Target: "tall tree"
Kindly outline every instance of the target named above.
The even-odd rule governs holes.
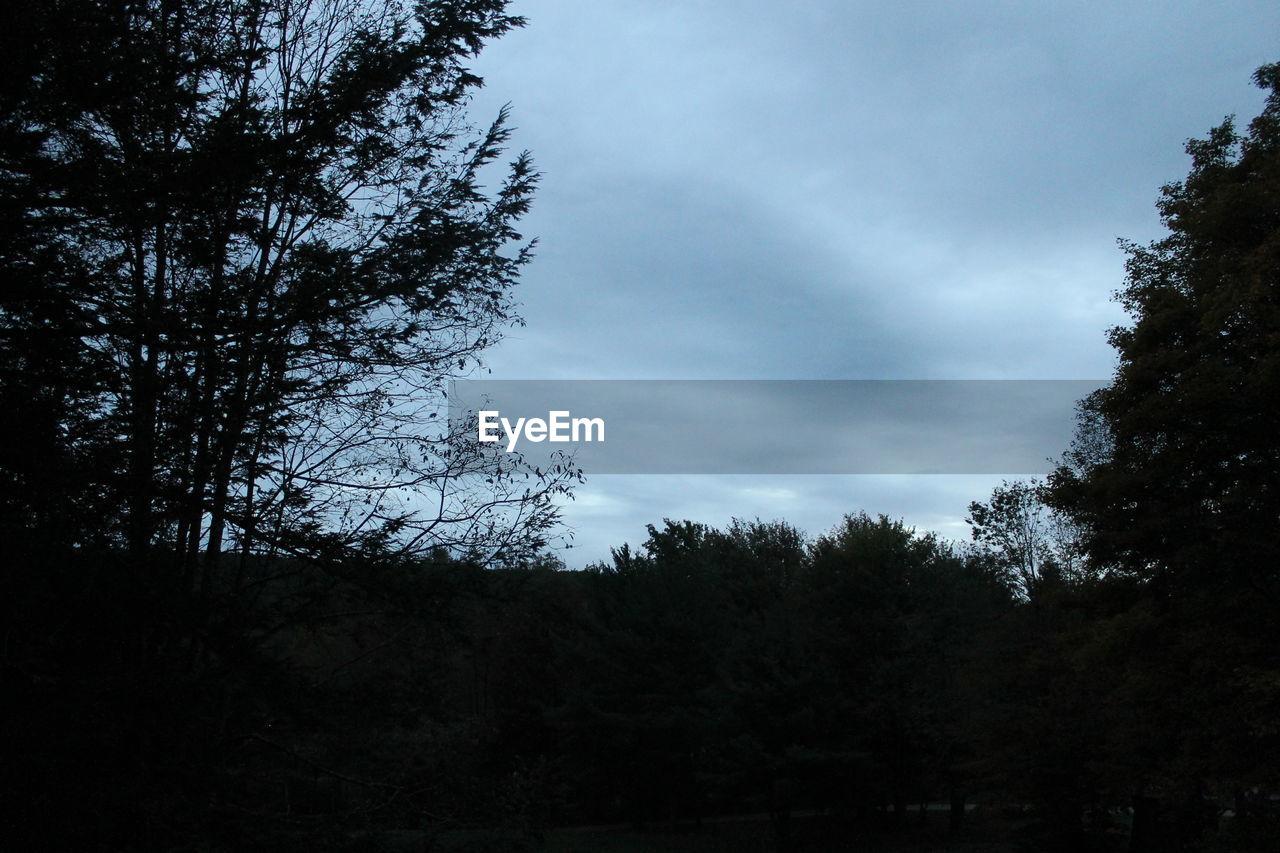
[[[7,397],[28,393],[43,403],[67,452],[98,459],[90,492],[109,496],[94,530],[134,551],[177,553],[197,589],[223,551],[311,553],[322,550],[451,547],[512,557],[541,538],[554,515],[547,495],[562,485],[560,470],[531,490],[502,477],[476,478],[488,463],[437,417],[444,378],[471,367],[514,317],[511,288],[530,255],[514,225],[528,207],[537,177],[526,154],[502,171],[496,164],[509,137],[505,110],[486,130],[474,131],[464,121],[468,94],[481,82],[464,64],[484,43],[523,22],[504,13],[501,0],[474,3],[335,0],[54,0],[25,15],[18,32],[39,50],[15,46],[20,79],[6,81],[4,201],[13,230],[1,249],[9,281],[2,305]],[[16,492],[32,479],[19,463],[5,471]]]
[[[1103,628],[1110,647],[1129,649],[1114,696],[1116,719],[1130,720],[1116,733],[1135,790],[1174,802],[1173,841],[1135,838],[1135,849],[1171,849],[1205,828],[1205,796],[1235,797],[1240,816],[1249,813],[1248,789],[1272,790],[1280,780],[1269,757],[1278,748],[1274,718],[1280,707],[1280,643],[1274,616],[1280,596],[1280,391],[1280,63],[1260,67],[1253,79],[1267,94],[1264,109],[1241,133],[1230,118],[1187,146],[1192,165],[1187,179],[1164,186],[1157,207],[1169,235],[1146,246],[1128,244],[1127,281],[1117,295],[1134,320],[1109,334],[1120,358],[1113,382],[1082,403],[1080,438],[1050,480],[1047,499],[1078,522],[1088,559],[1115,574]]]
[[[930,653],[912,627],[934,563],[947,558],[936,538],[881,515],[875,520],[862,513],[846,516],[840,525],[814,542],[806,585],[823,652],[821,662],[831,692],[820,710],[819,730],[832,759],[827,766],[833,791],[843,784],[845,798],[860,805],[891,802],[900,819],[908,803],[918,802],[925,789],[923,758],[927,748],[917,678],[920,656]]]
[[[403,750],[360,749],[359,739],[415,738],[421,729],[361,709],[421,702],[422,692],[396,690],[394,675],[368,669],[368,695],[345,684],[384,643],[403,650],[436,600],[402,579],[421,572],[423,554],[464,555],[478,564],[521,559],[546,538],[566,470],[524,474],[445,426],[443,388],[450,375],[467,372],[516,317],[512,290],[532,248],[515,227],[531,202],[538,176],[524,154],[502,163],[509,135],[505,110],[486,128],[467,124],[468,97],[481,82],[466,66],[484,43],[521,24],[496,0],[49,0],[19,7],[0,33],[0,555],[7,565],[5,678],[21,697],[3,721],[24,747],[5,767],[3,797],[28,818],[33,846],[150,850],[175,827],[295,816],[299,780],[359,787],[361,815],[397,801],[425,774]],[[429,637],[404,656],[418,677],[441,658]],[[326,648],[333,681],[294,657],[293,648]]]
[[[1280,90],[1280,65],[1267,65],[1254,74],[1257,85],[1269,90],[1265,108],[1242,135],[1230,119],[1186,146],[1193,162],[1187,179],[1164,186],[1157,206],[1169,235],[1146,246],[1128,244],[1127,282],[1118,295],[1134,322],[1109,333],[1120,359],[1113,383],[1084,402],[1084,423],[1103,428],[1105,453],[1090,452],[1097,440],[1080,445],[1053,477],[1052,499],[1080,521],[1092,557],[1143,577],[1228,575],[1237,583],[1273,585],[1277,579],[1274,546],[1280,522],[1280,438],[1274,426],[1280,416]]]

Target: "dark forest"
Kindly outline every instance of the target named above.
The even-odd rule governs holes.
[[[6,850],[341,851],[955,850],[1272,851],[1280,837],[1280,95],[1280,64],[1256,70],[1267,105],[1249,122],[1226,121],[1187,145],[1189,174],[1159,189],[1160,240],[1125,244],[1127,275],[1116,294],[1132,321],[1108,332],[1119,363],[1107,386],[1079,404],[1075,439],[1045,479],[1008,481],[967,508],[972,540],[955,543],[855,506],[835,529],[810,537],[785,520],[739,520],[725,527],[655,518],[646,540],[582,571],[568,571],[555,551],[559,503],[582,478],[569,464],[541,470],[502,460],[445,421],[446,382],[473,370],[518,318],[516,284],[537,246],[519,228],[541,180],[531,157],[515,150],[507,113],[474,125],[470,63],[485,44],[525,24],[499,1],[47,0],[12,10],[0,35],[0,552],[4,568],[2,845]]]

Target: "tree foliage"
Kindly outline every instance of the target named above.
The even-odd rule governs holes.
[[[485,42],[520,24],[499,2],[402,4],[393,0],[220,0],[204,2],[60,0],[27,8],[13,44],[21,74],[5,81],[3,196],[10,226],[0,259],[8,280],[1,307],[5,400],[34,399],[33,417],[9,425],[8,446],[45,445],[56,470],[77,465],[82,476],[57,496],[80,510],[78,527],[50,519],[48,476],[24,463],[17,451],[4,460],[12,510],[79,546],[91,539],[179,555],[190,575],[225,551],[304,554],[442,545],[516,553],[541,539],[553,515],[546,497],[559,480],[531,490],[498,477],[482,490],[468,487],[485,460],[437,418],[445,378],[471,367],[515,315],[510,288],[530,255],[514,225],[528,207],[537,177],[526,154],[503,170],[496,165],[509,138],[505,111],[484,131],[470,129],[463,108],[479,80],[464,65]]]
[[[70,849],[198,848],[218,837],[227,849],[284,849],[279,829],[317,831],[344,814],[400,821],[434,795],[443,820],[462,819],[520,787],[514,782],[468,802],[442,779],[476,781],[488,741],[459,726],[431,690],[456,661],[435,647],[452,636],[432,608],[457,590],[433,584],[434,568],[524,561],[540,551],[556,518],[552,497],[566,488],[571,471],[528,472],[487,455],[444,423],[446,379],[468,372],[517,317],[513,289],[533,247],[517,230],[539,180],[527,154],[507,159],[507,111],[476,129],[465,112],[479,80],[467,67],[484,43],[522,24],[499,0],[51,0],[17,7],[0,34],[0,523],[0,552],[7,566],[5,677],[21,697],[4,720],[24,746],[6,769],[3,794],[29,822],[13,843]]]
[[[1152,820],[1136,817],[1134,849],[1163,849],[1195,840],[1213,825],[1205,803],[1232,800],[1244,838],[1260,815],[1248,792],[1273,790],[1279,780],[1269,756],[1276,751],[1275,713],[1280,706],[1275,608],[1280,595],[1280,434],[1275,427],[1280,411],[1280,64],[1260,67],[1253,80],[1268,93],[1263,111],[1241,132],[1230,118],[1186,147],[1192,163],[1186,179],[1163,187],[1157,206],[1168,235],[1146,246],[1127,243],[1127,280],[1118,295],[1133,321],[1109,334],[1120,358],[1112,383],[1083,402],[1077,441],[1049,482],[1045,498],[1077,523],[1086,560],[1112,577],[1091,595],[1092,626],[1073,653],[1110,685],[1098,702],[1105,718],[1104,776],[1131,788],[1141,811],[1160,798],[1168,808],[1163,830]]]
[[[967,522],[971,526],[973,539],[983,547],[990,549],[1006,585],[1026,600],[1036,597],[1044,585],[1078,579],[1081,568],[1075,531],[1070,521],[1044,503],[1043,484],[1033,479],[1028,482],[1006,482],[995,488],[988,502],[970,502]]]
[[[1280,414],[1280,154],[1280,65],[1259,68],[1254,81],[1269,92],[1263,112],[1241,133],[1230,119],[1187,145],[1192,167],[1186,179],[1164,186],[1157,206],[1169,234],[1147,246],[1128,244],[1127,282],[1117,296],[1133,317],[1133,325],[1112,330],[1110,338],[1120,357],[1113,383],[1085,402],[1084,420],[1101,428],[1105,455],[1088,452],[1100,442],[1079,445],[1053,479],[1052,500],[1080,522],[1092,559],[1144,577],[1231,577],[1235,583],[1275,585],[1274,544],[1280,521],[1280,440],[1275,425]]]

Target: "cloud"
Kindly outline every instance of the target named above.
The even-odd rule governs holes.
[[[512,6],[530,25],[495,42],[475,63],[488,85],[474,103],[477,121],[511,101],[518,146],[531,148],[545,179],[524,230],[542,243],[519,288],[527,324],[489,354],[496,378],[1084,378],[1108,375],[1114,362],[1104,331],[1126,318],[1109,297],[1124,279],[1117,236],[1149,241],[1161,232],[1153,206],[1160,185],[1186,173],[1185,139],[1202,135],[1228,113],[1251,117],[1263,101],[1248,79],[1256,66],[1274,60],[1280,5],[1242,0],[1212,4],[949,2],[899,3],[599,0],[590,4],[529,0]],[[681,496],[609,479],[640,527],[685,506],[719,517],[750,513],[758,498],[709,478],[683,483]],[[858,490],[946,525],[972,498],[926,477],[900,493]],[[802,482],[789,512],[818,516],[832,493]],[[940,516],[943,498],[958,502]],[[585,526],[580,506],[569,517]]]

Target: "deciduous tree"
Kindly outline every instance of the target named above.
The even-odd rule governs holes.
[[[141,552],[175,553],[194,587],[203,588],[223,551],[308,553],[444,547],[511,558],[539,543],[554,515],[548,495],[563,485],[562,470],[531,488],[498,475],[462,436],[449,434],[438,413],[445,378],[469,369],[515,318],[511,289],[531,250],[516,229],[538,179],[526,154],[498,166],[509,137],[505,111],[485,130],[472,130],[463,111],[479,80],[464,64],[485,42],[520,24],[498,1],[473,3],[334,0],[55,0],[24,14],[17,32],[39,49],[15,46],[20,79],[6,81],[4,199],[11,230],[0,258],[9,280],[1,305],[6,398],[27,394],[46,413],[63,456],[97,460],[82,469],[90,493],[109,496],[89,532]],[[40,484],[11,455],[6,464],[13,502],[37,513]]]
[[[1121,726],[1110,733],[1124,749],[1113,751],[1138,790],[1172,802],[1177,844],[1195,837],[1205,826],[1207,797],[1236,799],[1241,816],[1249,812],[1247,789],[1271,790],[1280,779],[1268,757],[1277,750],[1275,715],[1280,706],[1280,662],[1275,610],[1280,594],[1280,354],[1280,63],[1260,67],[1253,80],[1268,93],[1263,111],[1241,132],[1230,118],[1187,146],[1192,163],[1187,179],[1164,186],[1157,207],[1169,234],[1145,247],[1128,242],[1127,280],[1118,295],[1133,321],[1109,334],[1120,360],[1112,383],[1083,402],[1081,437],[1050,481],[1047,498],[1079,524],[1087,558],[1120,578],[1094,634],[1128,653],[1110,700]],[[1135,838],[1134,849],[1169,849],[1172,842]]]
[[[1080,522],[1092,558],[1145,578],[1222,579],[1273,589],[1278,578],[1275,544],[1280,526],[1280,307],[1280,64],[1259,68],[1254,81],[1269,92],[1263,112],[1241,133],[1230,119],[1186,146],[1193,162],[1187,179],[1164,186],[1157,206],[1169,234],[1147,246],[1126,243],[1128,277],[1118,296],[1133,318],[1132,325],[1111,330],[1110,338],[1120,357],[1114,381],[1085,402],[1085,421],[1105,429],[1105,455],[1088,454],[1083,445],[1053,477],[1051,498]]]

